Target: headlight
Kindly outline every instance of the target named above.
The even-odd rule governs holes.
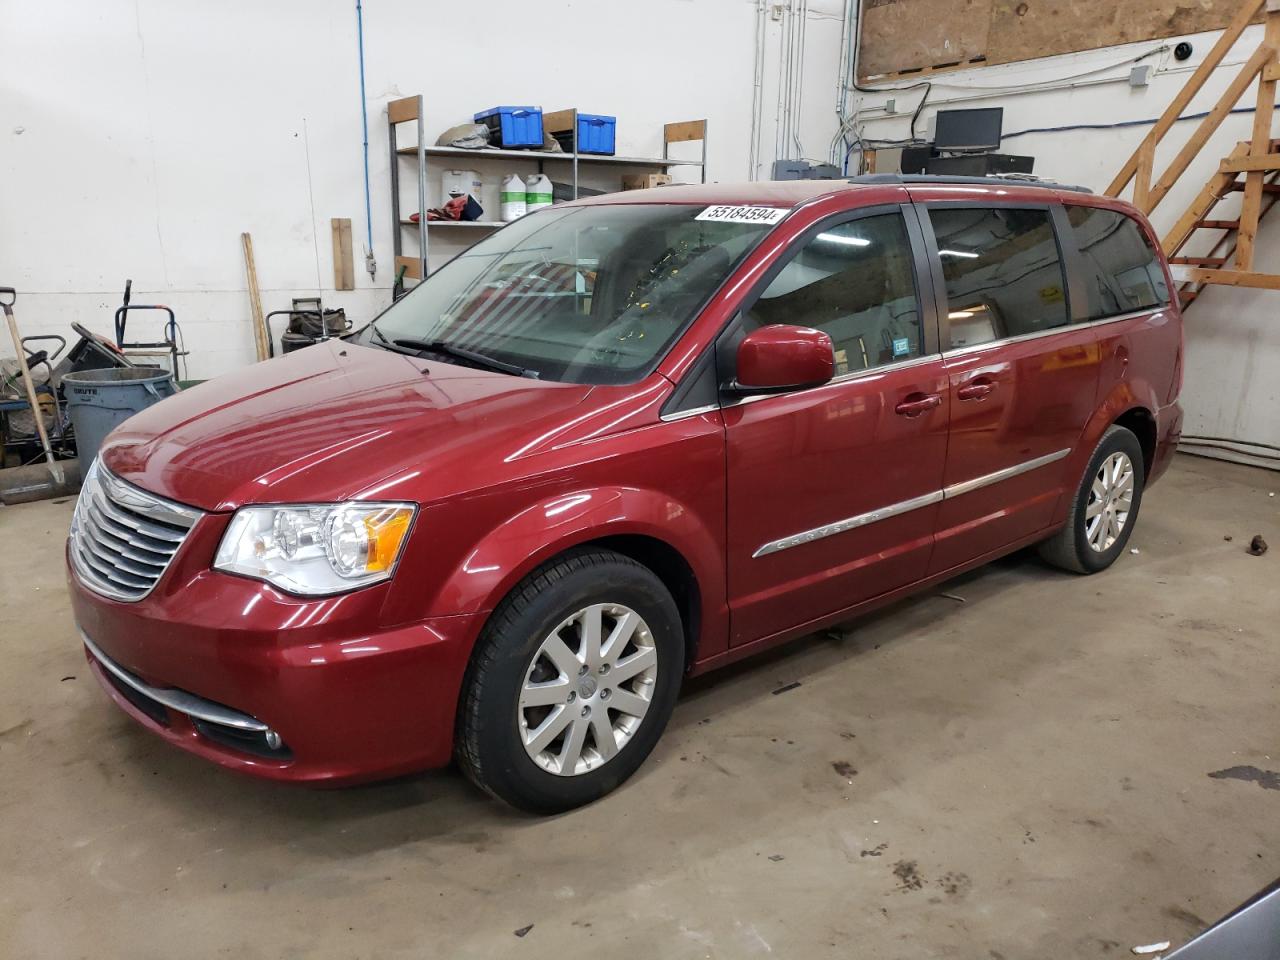
[[[309,595],[337,594],[391,578],[416,512],[413,503],[351,502],[342,504],[245,507],[237,511],[221,541],[215,559],[214,568],[266,581],[290,593]]]

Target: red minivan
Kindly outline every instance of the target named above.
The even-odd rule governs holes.
[[[1149,224],[1127,204],[1079,190],[1015,181],[872,176],[853,180],[668,187],[592,198],[530,214],[465,251],[363,329],[193,388],[137,415],[113,433],[86,477],[67,544],[73,610],[94,672],[119,707],[166,740],[229,768],[279,780],[340,784],[444,765],[453,759],[489,793],[529,811],[560,811],[604,795],[638,769],[668,722],[682,679],[840,621],[1032,543],[1052,563],[1083,574],[1104,570],[1125,550],[1145,488],[1166,469],[1179,436],[1182,330],[1167,268]]]

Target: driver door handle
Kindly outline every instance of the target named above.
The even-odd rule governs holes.
[[[956,394],[959,400],[981,400],[991,394],[996,388],[996,383],[987,379],[977,379],[957,389]]]
[[[940,394],[928,394],[914,393],[894,407],[896,414],[908,417],[916,417],[942,405]]]

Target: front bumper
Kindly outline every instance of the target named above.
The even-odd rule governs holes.
[[[134,719],[169,742],[230,769],[272,779],[337,785],[382,778],[444,765],[450,761],[458,693],[481,616],[442,617],[383,629],[376,626],[385,584],[340,597],[306,600],[286,596],[268,585],[203,569],[187,569],[179,562],[143,602],[122,604],[86,589],[69,567],[68,580],[75,620],[86,639],[86,657],[107,694]],[[282,742],[274,749],[266,731],[276,733]]]

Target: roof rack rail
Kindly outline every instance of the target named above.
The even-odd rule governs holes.
[[[865,174],[848,178],[848,182],[858,184],[926,184],[965,183],[989,185],[993,183],[1008,182],[1088,194],[1093,194],[1092,190],[1084,186],[1064,184],[1027,174],[1010,173],[987,176],[960,176],[917,174],[885,173],[881,174]]]

